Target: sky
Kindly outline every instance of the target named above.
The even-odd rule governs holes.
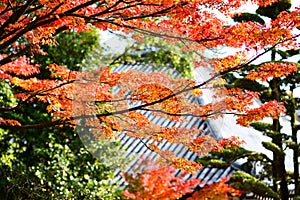
[[[241,11],[245,11],[247,12],[254,13],[258,6],[256,6],[250,3],[249,3],[245,5],[243,7],[242,5]],[[291,10],[291,11],[295,9],[295,7],[299,7],[300,5],[300,0],[291,0],[292,5]]]

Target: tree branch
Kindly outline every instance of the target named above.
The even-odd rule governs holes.
[[[25,100],[21,101],[19,101],[19,102],[16,106],[8,108],[0,108],[0,110],[1,112],[14,111],[17,109],[23,104],[29,101],[35,97],[39,95],[43,95],[43,93],[51,91],[61,87],[68,84],[75,82],[75,80],[72,80],[65,82],[53,87],[54,88],[52,88],[41,90],[36,91],[28,96]]]

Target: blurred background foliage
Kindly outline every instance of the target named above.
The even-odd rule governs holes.
[[[0,129],[0,151],[1,155],[0,172],[0,200],[25,199],[119,199],[123,198],[119,189],[112,182],[114,171],[118,168],[124,169],[131,158],[123,157],[125,150],[120,148],[120,142],[102,141],[93,138],[89,147],[83,144],[77,131],[69,127],[50,127],[38,129]],[[72,32],[58,34],[55,38],[58,44],[50,46],[41,46],[47,55],[35,54],[32,61],[41,65],[40,69],[41,73],[36,76],[41,79],[49,79],[50,73],[45,67],[53,63],[65,66],[72,70],[80,70],[83,66],[89,70],[107,62],[111,68],[121,64],[134,64],[139,62],[152,63],[158,70],[162,67],[169,67],[169,71],[178,70],[185,76],[190,76],[192,69],[192,56],[180,52],[180,49],[158,39],[147,38],[141,43],[128,43],[124,52],[109,52],[100,43],[101,36],[97,30],[82,33]],[[44,102],[32,101],[21,105],[18,109],[0,112],[0,117],[17,120],[22,124],[32,124],[45,123],[51,121],[51,114],[46,111],[47,106]],[[0,107],[5,108],[16,106],[19,102],[13,95],[23,91],[19,88],[12,87],[9,81],[0,81]]]
[[[122,157],[124,151],[120,149],[120,143],[107,141],[97,141],[97,147],[107,150],[99,153],[103,162],[96,159],[86,148],[82,143],[79,136],[75,130],[69,127],[49,127],[51,128],[15,130],[9,129],[0,129],[0,151],[1,155],[0,172],[0,199],[10,200],[19,199],[119,199],[120,195],[115,185],[111,183],[115,169],[124,165],[131,159]],[[61,34],[56,37],[57,46],[43,47],[47,55],[35,55],[34,61],[41,64],[41,73],[37,76],[40,78],[49,78],[50,73],[45,68],[48,64],[55,63],[65,66],[73,70],[79,70],[84,57],[94,48],[99,44],[99,34],[94,30],[84,33],[78,33],[74,32]],[[49,122],[51,119],[51,113],[47,113],[45,103],[35,101],[23,104],[15,110],[1,112],[0,117],[17,120],[21,123],[26,124],[35,124]],[[14,106],[18,103],[16,98],[14,98],[14,93],[23,92],[18,88],[13,88],[8,81],[0,81],[0,107],[5,108]],[[111,157],[111,152],[114,152],[114,157]]]

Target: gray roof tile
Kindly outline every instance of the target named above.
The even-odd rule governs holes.
[[[123,148],[127,147],[125,157],[129,157],[134,155],[135,157],[124,171],[129,172],[137,168],[138,168],[138,160],[141,158],[149,158],[153,160],[159,156],[147,148],[140,140],[127,136],[123,133],[119,133],[119,137]],[[204,132],[199,132],[198,136],[201,135],[214,135],[212,130],[208,121],[203,121],[202,119],[190,116],[186,118],[188,121],[182,124],[176,123],[158,116],[151,115],[151,112],[145,111],[140,112],[146,115],[151,122],[168,127],[176,126],[180,126],[188,128],[195,127],[200,130],[204,130]],[[231,166],[224,169],[220,169],[208,167],[204,167],[200,170],[193,176],[189,174],[184,177],[186,179],[193,177],[199,178],[203,182],[200,186],[204,186],[206,182],[208,184],[213,183],[231,174],[236,170]],[[165,142],[159,144],[159,147],[163,150],[170,150],[178,156],[185,158],[189,160],[194,160],[197,158],[197,154],[188,150],[188,149],[181,144],[173,144],[165,141]],[[146,65],[138,63],[134,65],[122,65],[113,69],[119,72],[126,70],[133,69],[140,71],[149,72],[153,71],[151,65]],[[120,186],[125,184],[121,170],[116,170],[114,181]],[[203,99],[189,95],[188,97],[191,102],[203,103]],[[173,76],[177,77],[181,76],[174,71]],[[181,172],[178,170],[176,170],[175,175],[179,175]],[[149,143],[149,141],[145,139],[142,140],[146,143]]]

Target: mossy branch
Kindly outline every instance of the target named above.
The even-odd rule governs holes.
[[[252,192],[258,195],[265,197],[272,197],[277,200],[279,200],[280,199],[278,194],[275,192],[264,183],[257,179],[251,175],[245,172],[239,171],[237,171],[232,175],[231,180],[232,181],[231,186],[239,189],[246,192]]]

